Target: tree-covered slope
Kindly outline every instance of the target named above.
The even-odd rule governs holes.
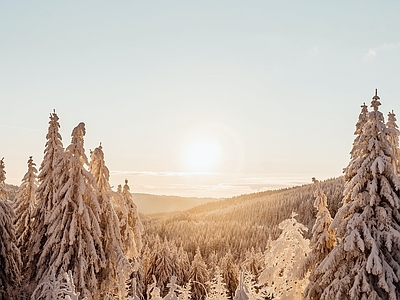
[[[306,225],[309,230],[305,237],[309,236],[316,217],[316,211],[313,206],[315,186],[310,184],[297,187],[239,196],[214,202],[207,203],[175,215],[161,218],[157,217],[147,218],[144,221],[147,241],[151,244],[156,235],[182,246],[188,251],[189,256],[193,257],[195,250],[199,246],[206,260],[215,251],[219,257],[223,257],[229,248],[232,252],[237,262],[244,261],[246,251],[253,247],[259,251],[264,251],[269,239],[276,239],[280,232],[277,225],[284,220],[289,218],[292,212],[298,213],[298,221]],[[328,207],[330,212],[333,217],[340,206],[343,192],[343,177],[321,181],[321,186],[328,198]]]

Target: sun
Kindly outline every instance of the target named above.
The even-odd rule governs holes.
[[[219,161],[221,153],[221,148],[219,144],[213,141],[202,140],[204,141],[198,141],[191,144],[188,148],[186,155],[186,161],[189,167],[194,170],[199,171],[208,171],[211,169],[215,168]]]

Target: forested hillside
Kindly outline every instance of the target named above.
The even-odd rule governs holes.
[[[308,239],[311,234],[311,229],[316,219],[316,210],[313,206],[315,186],[307,185],[278,190],[249,194],[204,204],[170,217],[147,217],[142,220],[145,228],[144,238],[151,245],[157,234],[162,240],[165,238],[172,243],[183,246],[192,259],[198,246],[206,261],[213,252],[217,253],[218,257],[223,257],[229,248],[234,256],[236,263],[244,260],[246,251],[253,248],[259,251],[264,251],[269,238],[275,240],[280,233],[277,224],[290,217],[292,211],[298,214],[297,220],[308,227],[309,231],[305,235]],[[343,193],[343,177],[321,181],[322,188],[327,196],[329,211],[333,217],[340,205]]]

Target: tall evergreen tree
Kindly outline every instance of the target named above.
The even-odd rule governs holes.
[[[104,153],[101,145],[91,152],[90,170],[95,180],[97,187],[99,205],[101,209],[100,222],[100,226],[103,236],[103,247],[106,257],[106,267],[102,269],[100,277],[101,279],[101,289],[103,293],[115,294],[121,299],[126,292],[126,288],[125,283],[129,278],[132,271],[130,264],[123,251],[123,246],[121,237],[119,220],[112,203],[111,196],[112,191],[109,182],[109,170],[105,164]]]
[[[61,134],[59,132],[60,127],[58,115],[54,112],[50,114],[50,118],[48,130],[46,137],[47,141],[46,141],[43,160],[39,169],[38,180],[39,185],[37,189],[37,201],[39,205],[38,212],[45,212],[49,213],[57,200],[57,194],[59,187],[59,178],[65,166],[62,164],[64,160],[64,151]]]
[[[4,160],[4,156],[0,161],[0,183],[2,190],[0,190],[0,193],[1,191],[3,197],[7,196],[6,195],[6,189],[4,188],[6,177],[5,165]]]
[[[369,114],[368,122],[364,125],[358,142],[359,151],[351,160],[347,169],[352,176],[346,177],[343,205],[337,213],[330,227],[337,230],[338,244],[321,263],[314,272],[316,276],[308,289],[307,299],[387,299],[394,300],[400,298],[400,216],[399,212],[400,204],[400,180],[395,171],[392,164],[394,157],[392,149],[387,137],[387,131],[382,113],[378,109],[380,105],[380,99],[376,92],[371,103],[373,110]]]
[[[219,267],[217,265],[215,268],[215,273],[212,279],[207,283],[209,287],[209,291],[207,295],[206,300],[215,300],[228,299],[226,285],[223,278],[222,273]]]
[[[398,176],[400,176],[400,157],[399,140],[400,132],[397,125],[396,120],[397,122],[396,116],[393,110],[392,111],[392,112],[388,114],[388,120],[386,125],[387,127],[387,133],[389,141],[392,147],[394,158],[392,161],[393,167],[395,170]]]
[[[143,244],[142,243],[143,226],[140,219],[137,207],[133,199],[127,179],[125,179],[125,183],[123,189],[122,195],[126,209],[126,220],[121,224],[126,226],[122,230],[123,236],[126,246],[127,256],[132,259],[137,260],[141,252]]]
[[[21,257],[25,266],[27,262],[26,254],[28,243],[33,231],[32,224],[31,224],[36,203],[37,177],[37,172],[36,165],[33,161],[32,156],[30,156],[28,162],[28,170],[22,179],[22,183],[18,189],[17,192],[14,204],[13,205],[16,216],[15,222],[16,234],[18,238],[17,243],[21,253]]]
[[[65,272],[71,270],[78,290],[82,296],[91,299],[100,299],[101,293],[100,282],[98,275],[105,266],[106,260],[102,240],[102,235],[100,224],[101,208],[96,193],[96,183],[91,173],[87,171],[85,167],[88,163],[84,150],[85,124],[81,123],[72,130],[72,141],[66,150],[65,161],[67,166],[61,175],[65,184],[59,188],[57,202],[50,212],[50,217],[46,234],[47,238],[39,258],[36,279],[38,284],[54,273],[58,280]]]
[[[27,280],[25,287],[31,292],[35,289],[37,284],[36,277],[39,267],[41,267],[38,263],[42,250],[47,240],[47,230],[49,223],[50,212],[57,201],[57,195],[60,184],[60,180],[64,166],[64,150],[61,136],[59,132],[59,116],[54,112],[50,114],[50,118],[44,153],[44,157],[39,169],[38,180],[38,187],[36,193],[36,205],[32,217],[32,228],[34,228],[28,244],[27,258],[28,260],[26,272],[24,276]]]
[[[306,259],[302,262],[299,273],[302,278],[304,278],[308,272],[314,269],[327,255],[334,247],[336,244],[335,234],[334,230],[329,230],[332,220],[330,213],[327,207],[327,198],[321,187],[320,183],[317,179],[313,178],[313,181],[316,187],[315,196],[314,207],[318,210],[316,220],[312,230],[312,237],[310,243],[311,252],[307,255]],[[314,276],[313,271],[310,276],[311,278]]]
[[[205,285],[209,278],[209,275],[206,263],[204,261],[201,255],[200,248],[198,247],[195,254],[194,258],[191,264],[189,277],[192,282],[192,297],[197,300],[202,299],[206,296],[206,289]]]
[[[298,222],[295,218],[297,214],[293,212],[291,218],[283,221],[278,225],[282,232],[278,239],[271,242],[271,248],[265,252],[265,269],[259,279],[260,284],[266,285],[266,292],[268,296],[274,299],[301,299],[303,290],[307,282],[307,279],[300,280],[297,275],[297,271],[309,251],[309,240],[303,238],[303,232],[309,230],[304,225]]]
[[[13,220],[15,216],[13,209],[7,202],[7,191],[5,187],[5,169],[4,158],[0,160],[0,299],[5,300],[11,300],[18,299],[21,279],[21,274],[20,272],[22,263],[21,261],[20,252],[16,244],[15,228],[14,227]]]
[[[222,259],[220,265],[223,277],[227,287],[228,293],[229,298],[233,298],[237,287],[239,282],[238,281],[239,269],[236,263],[235,263],[233,255],[230,249],[228,249],[228,251]]]
[[[174,272],[172,264],[171,255],[171,251],[167,239],[165,238],[163,243],[159,249],[159,252],[155,261],[155,269],[153,275],[157,278],[159,286],[161,290],[161,295],[164,296],[168,290],[167,285],[169,281],[171,276],[174,275]]]
[[[178,250],[179,266],[179,274],[177,274],[178,278],[178,284],[182,286],[188,282],[189,280],[190,263],[187,252],[186,252],[181,244]]]
[[[156,235],[153,245],[148,247],[146,246],[144,250],[143,259],[144,257],[143,265],[145,268],[145,286],[150,286],[153,282],[153,276],[155,276],[157,267],[157,262],[163,258],[159,257],[161,256],[161,251],[162,245],[160,239],[158,235]]]

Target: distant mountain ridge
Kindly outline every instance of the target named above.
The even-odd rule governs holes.
[[[138,207],[139,212],[142,214],[150,214],[167,213],[184,211],[206,203],[218,201],[220,199],[214,198],[208,198],[186,197],[175,196],[159,195],[148,194],[138,193],[133,193],[133,198]]]

